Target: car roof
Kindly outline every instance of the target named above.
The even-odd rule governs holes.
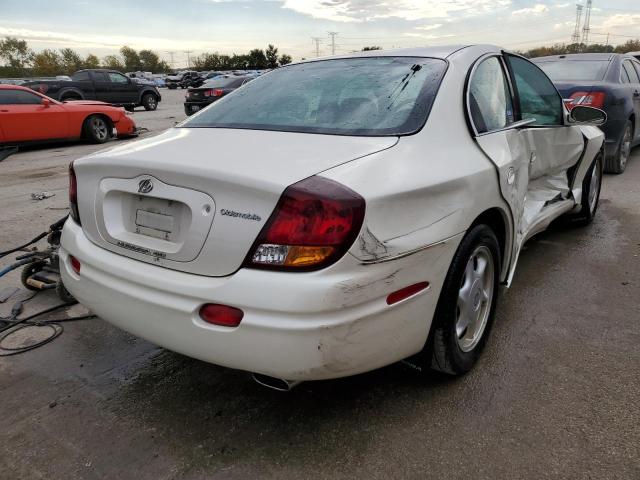
[[[354,58],[373,57],[395,57],[399,56],[408,57],[421,57],[445,59],[458,51],[471,46],[484,47],[488,52],[499,51],[503,49],[492,45],[475,45],[455,44],[453,45],[447,45],[426,47],[385,50],[377,50],[357,52],[349,54],[326,57],[321,57],[313,59],[308,59],[300,63],[319,61],[330,59]]]
[[[9,90],[19,90],[26,91],[32,93],[38,93],[34,91],[34,90],[30,88],[17,85],[9,84],[0,84],[0,89]]]
[[[620,56],[624,56],[623,54],[607,53],[579,53],[577,54],[567,54],[555,55],[532,58],[531,60],[535,62],[539,61],[554,60],[580,60],[609,61],[616,57]]]

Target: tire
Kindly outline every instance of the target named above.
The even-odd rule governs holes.
[[[166,85],[168,89],[173,90],[173,89],[177,89],[177,86],[172,84],[167,84],[169,85]]]
[[[32,286],[27,284],[27,280],[34,274],[42,270],[47,263],[43,261],[39,261],[26,265],[21,272],[21,282],[24,287],[29,290],[37,291],[38,289]]]
[[[581,209],[579,213],[567,216],[568,220],[575,225],[584,226],[589,225],[595,217],[599,205],[599,201],[602,183],[603,169],[603,154],[602,152],[597,155],[589,169],[585,175],[582,185],[582,193]]]
[[[606,159],[604,170],[607,173],[621,174],[625,171],[630,154],[633,136],[633,124],[629,119],[625,125],[622,136],[619,143],[615,156]]]
[[[74,304],[78,302],[68,291],[64,286],[64,285],[60,279],[55,289],[57,295],[64,303],[69,304]]]
[[[111,133],[110,134],[111,127],[110,122],[100,115],[91,115],[84,121],[84,132],[87,138],[94,143],[101,144],[106,142],[110,139]]]
[[[141,103],[145,110],[149,111],[153,111],[157,109],[158,104],[157,99],[155,95],[151,93],[148,93],[143,95]]]
[[[70,94],[72,95],[67,95],[62,97],[61,102],[77,100],[82,100],[82,97],[78,96],[80,95]]]
[[[430,346],[424,350],[431,353],[431,369],[452,375],[460,375],[470,371],[478,359],[486,343],[497,306],[499,293],[499,280],[501,261],[500,248],[496,235],[488,225],[480,224],[471,228],[461,242],[455,254],[446,277],[434,316]]]

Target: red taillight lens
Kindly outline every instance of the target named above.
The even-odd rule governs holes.
[[[71,217],[76,223],[81,224],[79,214],[78,208],[77,191],[77,181],[75,172],[72,161],[69,166],[69,193],[70,215]]]
[[[329,179],[314,176],[288,187],[282,195],[277,206],[256,241],[245,263],[246,266],[286,270],[308,271],[325,267],[339,259],[352,244],[360,230],[364,218],[365,202],[362,197],[346,187]]]
[[[224,93],[222,89],[212,89],[204,91],[204,96],[207,97],[216,97],[223,96]]]
[[[199,315],[206,322],[215,325],[229,327],[236,327],[240,324],[244,314],[243,311],[237,308],[218,304],[205,304],[200,308]]]
[[[603,108],[606,98],[606,93],[599,91],[593,91],[591,92],[576,92],[572,94],[570,98],[565,101],[565,104],[569,110],[578,105],[594,107],[595,108]]]
[[[71,255],[69,255],[70,263],[72,268],[74,272],[78,275],[80,274],[81,264],[79,260],[75,257]]]

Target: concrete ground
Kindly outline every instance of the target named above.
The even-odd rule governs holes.
[[[640,166],[640,149],[636,149],[624,176],[605,176],[600,209],[595,223],[587,228],[555,229],[532,240],[523,252],[513,286],[504,293],[490,341],[477,367],[463,378],[453,379],[433,374],[422,378],[402,364],[347,379],[303,384],[287,395],[273,392],[254,384],[246,373],[222,368],[166,351],[121,331],[98,319],[66,324],[64,333],[50,344],[19,356],[0,358],[0,402],[4,412],[0,417],[0,479],[115,479],[292,478],[585,479],[640,479]],[[23,151],[0,162],[0,250],[31,238],[65,213],[68,161],[101,147],[75,144]],[[136,111],[134,119],[152,135],[182,119],[182,91],[163,91],[164,99],[157,112]],[[27,313],[56,304],[55,296],[43,294],[28,304]],[[31,201],[30,192],[50,191],[56,195],[44,201]],[[0,289],[18,282],[17,272],[0,280]],[[0,316],[6,315],[12,305],[0,304]]]

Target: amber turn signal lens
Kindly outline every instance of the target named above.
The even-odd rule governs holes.
[[[334,253],[335,249],[334,247],[311,246],[291,246],[288,251],[286,259],[284,263],[285,266],[304,266],[315,265],[323,262]]]

